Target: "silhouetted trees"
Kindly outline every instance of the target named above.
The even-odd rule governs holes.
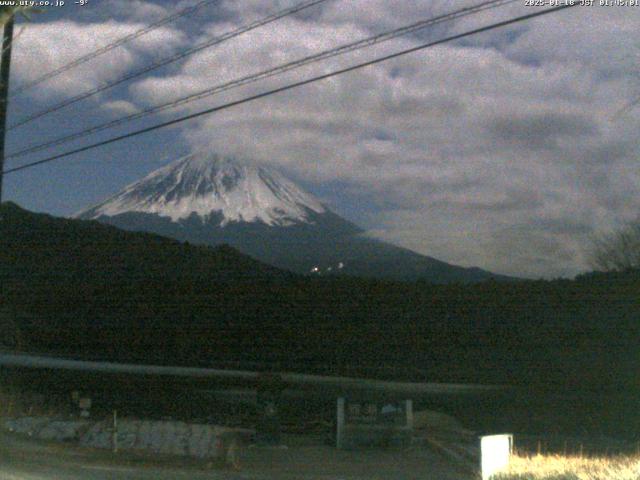
[[[615,232],[603,235],[595,240],[590,256],[592,268],[601,271],[622,271],[633,269],[640,268],[640,218],[635,221],[627,224]]]

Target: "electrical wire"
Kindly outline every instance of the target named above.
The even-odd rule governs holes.
[[[328,1],[329,0],[310,0],[279,11],[268,16],[201,43],[193,47],[152,63],[138,70],[126,74],[114,80],[81,93],[52,106],[25,117],[10,125],[6,130],[11,130],[29,123],[40,118],[114,87],[128,81],[139,77],[145,74],[206,49],[220,44],[226,41],[290,15]]]
[[[131,114],[39,144],[21,150],[7,155],[6,159],[16,158],[64,144],[104,130],[195,101],[226,91],[265,79],[314,63],[390,40],[437,24],[460,18],[486,10],[503,6],[520,0],[491,0],[432,18],[424,20],[402,27],[311,55],[253,74],[211,87],[175,100],[151,107],[139,112]]]
[[[18,95],[48,80],[57,76],[110,51],[176,20],[192,13],[209,4],[219,1],[220,0],[202,0],[196,4],[182,9],[161,19],[154,23],[132,33],[120,38],[114,42],[108,44],[95,50],[41,76],[36,79],[17,88],[12,91],[10,96]]]
[[[91,150],[106,145],[120,141],[206,115],[220,111],[286,91],[373,65],[442,44],[467,37],[553,13],[579,5],[579,3],[573,2],[516,17],[438,40],[417,46],[348,67],[337,70],[270,90],[238,100],[162,123],[92,144],[3,171],[5,175],[55,161],[75,154]]]

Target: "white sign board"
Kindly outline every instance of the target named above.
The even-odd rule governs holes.
[[[481,471],[483,480],[488,480],[495,474],[509,465],[513,442],[513,436],[509,434],[503,434],[501,435],[493,435],[481,437]]]

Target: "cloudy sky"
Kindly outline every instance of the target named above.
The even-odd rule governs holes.
[[[206,149],[271,164],[315,194],[338,213],[368,229],[369,234],[455,264],[480,267],[500,273],[533,277],[572,276],[588,269],[588,247],[594,236],[637,217],[640,212],[639,126],[640,106],[620,111],[640,97],[640,7],[593,7],[575,8],[416,53],[56,162],[9,175],[5,180],[6,199],[33,210],[66,216],[108,197],[127,184],[193,149]],[[329,0],[323,4],[258,29],[9,132],[8,153],[180,97],[199,90],[323,50],[476,3],[481,0]],[[11,99],[9,116],[13,121],[186,48],[298,2],[294,0],[221,0]],[[92,0],[85,6],[52,7],[17,26],[11,81],[14,88],[120,37],[133,32],[194,1]],[[523,0],[514,3],[205,99],[90,137],[94,141],[233,100],[294,81],[518,15],[534,12]],[[78,142],[30,156],[8,160],[8,168],[83,144]]]

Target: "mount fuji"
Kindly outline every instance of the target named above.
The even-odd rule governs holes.
[[[210,154],[197,153],[189,155],[153,172],[105,201],[75,215],[79,219],[95,220],[127,230],[149,232],[196,244],[213,245],[227,244],[263,262],[298,273],[341,274],[374,278],[408,280],[422,279],[437,283],[482,281],[489,278],[500,279],[508,278],[476,268],[465,268],[448,264],[430,257],[365,236],[364,230],[334,213],[318,200],[276,171],[267,167]]]

